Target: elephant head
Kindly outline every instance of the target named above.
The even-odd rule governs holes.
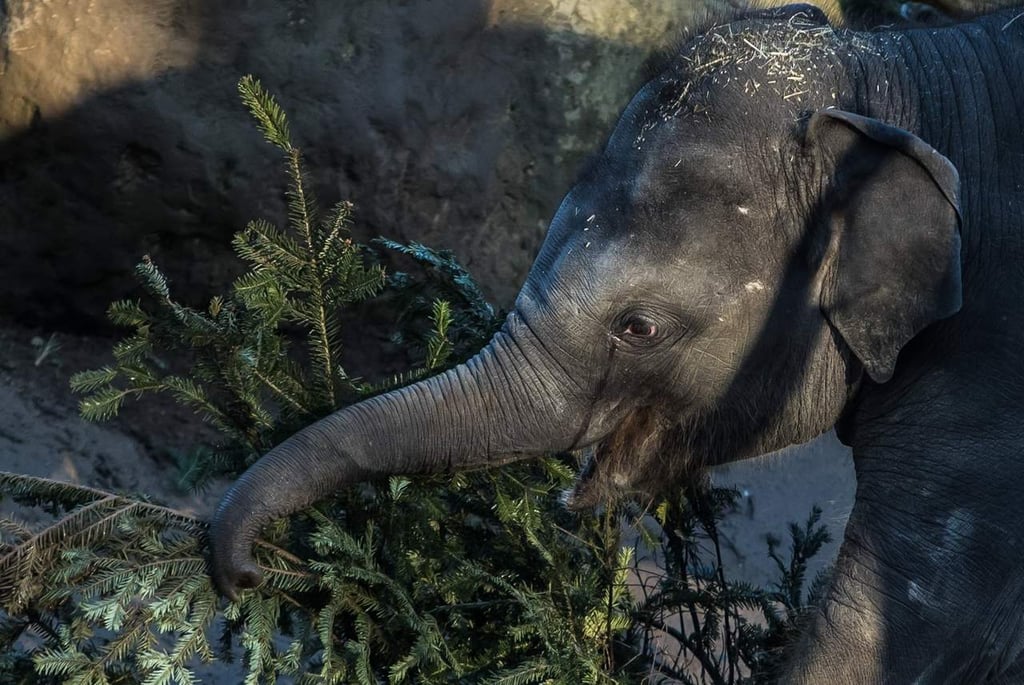
[[[213,575],[218,587],[230,596],[261,579],[250,548],[261,525],[355,482],[389,475],[447,471],[593,446],[592,455],[569,502],[584,507],[624,491],[654,492],[677,483],[698,468],[760,454],[811,439],[834,425],[860,384],[889,380],[901,348],[922,328],[957,311],[960,303],[957,173],[946,158],[905,130],[856,113],[858,99],[835,34],[814,11],[798,7],[718,26],[691,40],[630,102],[601,153],[564,198],[508,320],[490,343],[471,360],[436,377],[341,410],[291,437],[252,466],[226,494],[212,522]],[[791,50],[784,62],[761,59],[781,42]]]

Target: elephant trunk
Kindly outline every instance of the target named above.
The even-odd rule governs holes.
[[[584,402],[567,400],[566,388],[572,381],[554,376],[535,359],[527,359],[522,342],[510,331],[516,324],[514,314],[506,327],[473,359],[440,375],[338,411],[289,438],[252,465],[225,494],[210,524],[213,581],[224,594],[235,599],[238,589],[257,585],[262,577],[250,550],[258,532],[269,521],[297,511],[341,488],[360,481],[394,474],[433,473],[471,466],[502,463],[556,449],[570,448],[584,420]]]

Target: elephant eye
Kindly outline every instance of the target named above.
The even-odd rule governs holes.
[[[625,330],[626,334],[633,336],[644,338],[654,337],[657,332],[657,326],[652,322],[646,319],[640,318],[634,318],[629,321]]]
[[[618,326],[618,338],[633,343],[640,344],[652,342],[658,337],[660,332],[657,323],[649,317],[643,314],[633,312],[623,317]]]

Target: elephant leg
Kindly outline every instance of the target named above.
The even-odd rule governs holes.
[[[828,598],[813,618],[784,683],[876,683],[960,684],[988,682],[1014,682],[1011,673],[1023,673],[1024,635],[1024,565],[1016,551],[1024,541],[1015,530],[1021,507],[1011,493],[1001,494],[984,472],[983,460],[961,458],[970,468],[940,472],[934,465],[956,463],[948,459],[934,459],[930,470],[903,452],[899,458],[858,461],[858,497],[846,531]]]

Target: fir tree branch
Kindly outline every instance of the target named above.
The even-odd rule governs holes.
[[[683,645],[692,656],[697,659],[704,671],[711,678],[713,685],[730,685],[720,673],[717,663],[711,660],[704,648],[700,643],[692,641],[688,635],[659,619],[648,617],[645,621],[650,627],[663,632]]]
[[[246,75],[239,81],[238,88],[242,101],[256,119],[258,127],[264,135],[267,141],[279,147],[287,152],[291,150],[291,142],[289,128],[285,114],[276,101],[263,87],[259,80],[251,75]]]
[[[301,566],[305,564],[304,561],[295,555],[280,547],[258,537],[253,544],[257,546],[269,550],[278,556],[296,565]]]
[[[277,396],[291,406],[302,416],[310,416],[314,413],[290,393],[283,389],[272,379],[260,370],[258,366],[252,366],[252,373]]]

